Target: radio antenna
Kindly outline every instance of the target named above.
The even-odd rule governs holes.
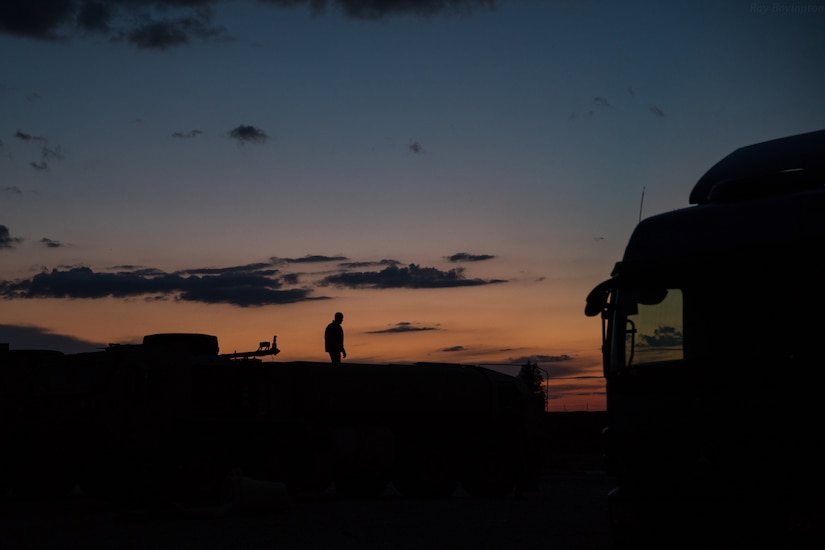
[[[641,221],[642,217],[642,213],[644,198],[645,191],[645,187],[643,185],[643,188],[641,196],[639,212],[639,222]]]

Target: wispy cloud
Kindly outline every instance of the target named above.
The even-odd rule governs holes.
[[[59,248],[63,246],[60,242],[47,238],[43,237],[40,241],[40,243],[49,248]]]
[[[593,102],[597,105],[604,107],[612,108],[613,106],[611,102],[602,96],[597,96],[593,98]]]
[[[665,115],[664,111],[659,107],[655,105],[653,105],[649,107],[649,108],[651,112],[660,117],[664,117]]]
[[[445,352],[451,353],[454,352],[466,351],[466,347],[459,345],[455,346],[454,346],[441,349],[440,351]]]
[[[194,129],[186,132],[173,132],[171,137],[175,138],[179,138],[188,139],[194,138],[203,133],[202,130]]]
[[[450,262],[473,262],[489,260],[495,258],[495,256],[486,254],[475,255],[464,252],[460,252],[449,256],[446,256],[445,259]]]
[[[286,263],[306,264],[319,263],[342,261],[348,259],[344,256],[335,256],[313,255],[309,255],[299,258],[280,258],[274,257],[270,259],[277,264],[281,262]]]
[[[37,171],[45,171],[50,167],[46,161],[52,159],[61,160],[65,158],[63,151],[59,145],[52,147],[49,146],[49,139],[43,136],[33,135],[18,129],[14,136],[25,142],[36,142],[40,143],[40,152],[41,160],[38,162],[32,161],[28,164]]]
[[[41,155],[44,160],[49,159],[56,159],[61,160],[65,158],[60,146],[56,146],[54,149],[44,146],[41,149]]]
[[[16,130],[15,136],[19,139],[25,141],[37,141],[46,144],[48,143],[48,139],[42,136],[38,136],[29,134],[20,130]]]
[[[384,259],[379,261],[363,261],[343,262],[339,264],[340,267],[350,269],[358,269],[368,267],[373,267],[396,266],[401,265],[400,261],[389,259]]]
[[[613,101],[602,95],[592,96],[592,102],[587,106],[589,107],[584,113],[587,117],[592,117],[598,112],[604,112],[607,110],[623,111],[629,113],[636,113],[640,107],[636,100],[637,93],[633,87],[626,87],[627,95],[618,97],[619,98]],[[665,117],[665,111],[656,104],[653,104],[648,107],[648,111],[661,118]],[[569,115],[569,120],[575,120],[581,116],[582,112],[574,112]]]
[[[437,327],[425,326],[417,326],[410,322],[400,322],[388,328],[372,331],[368,331],[368,334],[388,334],[409,333],[413,333],[417,332],[439,330]]]

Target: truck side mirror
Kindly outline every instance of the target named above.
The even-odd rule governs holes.
[[[586,299],[585,314],[586,316],[591,317],[601,314],[607,307],[608,298],[613,287],[614,281],[610,279],[596,286],[588,295]]]

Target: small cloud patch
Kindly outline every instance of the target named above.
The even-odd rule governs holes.
[[[250,125],[240,125],[228,132],[229,137],[236,140],[240,143],[257,143],[262,144],[268,142],[269,136],[262,130]]]

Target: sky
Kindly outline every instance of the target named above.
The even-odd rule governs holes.
[[[0,5],[0,339],[13,349],[46,348],[71,353],[98,349],[110,343],[138,343],[146,333],[192,332],[218,335],[221,352],[250,351],[276,334],[280,361],[326,361],[322,331],[337,310],[343,312],[348,362],[443,362],[484,365],[515,374],[526,361],[536,362],[548,378],[549,411],[604,410],[600,320],[583,315],[586,294],[610,274],[639,218],[686,207],[692,186],[710,166],[738,147],[825,127],[825,2],[534,0],[12,0]]]

